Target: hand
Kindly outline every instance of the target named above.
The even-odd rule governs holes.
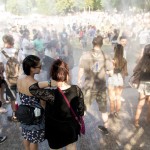
[[[57,86],[57,82],[55,80],[51,80],[51,86]]]

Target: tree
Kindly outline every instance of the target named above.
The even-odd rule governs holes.
[[[73,8],[78,11],[84,10],[85,6],[85,1],[83,0],[74,0]]]
[[[94,0],[85,0],[85,7],[88,8],[93,9],[94,5]]]
[[[18,0],[7,0],[6,6],[4,6],[8,9],[6,10],[14,14],[19,15],[24,15],[29,13],[29,9],[31,9],[32,5],[30,1],[28,0],[20,0],[22,1]]]
[[[48,15],[50,14],[50,8],[49,10],[50,6],[50,0],[37,0],[35,1],[36,3],[37,12],[41,14]]]
[[[140,8],[145,11],[150,11],[150,0],[136,0],[134,3],[134,5],[138,7],[139,8]]]
[[[102,9],[102,4],[101,0],[94,0],[94,3],[93,10],[97,10],[100,9],[98,10]]]
[[[72,7],[73,9],[74,0],[57,0],[56,2],[56,6],[57,12],[63,14],[68,12],[71,11]]]

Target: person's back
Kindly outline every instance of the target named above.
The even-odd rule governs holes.
[[[33,49],[34,47],[32,43],[30,41],[29,37],[29,33],[25,33],[24,32],[22,41],[21,45],[22,49],[22,54],[24,55],[24,59],[27,55],[29,55],[33,53]]]
[[[8,116],[8,120],[11,121],[17,121],[17,119],[15,115],[16,109],[15,105],[17,89],[16,86],[16,82],[20,72],[19,68],[18,55],[19,49],[14,49],[14,39],[12,35],[7,34],[3,36],[2,39],[4,43],[4,47],[1,52],[3,53],[3,54],[6,58],[6,79],[8,82],[8,86],[7,83],[5,84],[6,88],[6,98],[11,100],[11,105],[13,112],[12,111],[12,116]]]
[[[92,50],[88,52],[81,56],[80,60],[80,64],[79,67],[84,67],[84,77],[85,75],[84,87],[93,91],[97,91],[101,89],[102,90],[106,89],[106,78],[105,80],[106,72],[106,67],[108,68],[110,62],[110,58],[102,51],[95,55],[95,52]],[[113,65],[110,65],[110,69],[111,67]]]
[[[80,59],[78,77],[78,85],[82,88],[84,95],[86,107],[87,112],[89,109],[89,108],[94,100],[98,103],[99,111],[101,111],[103,120],[104,126],[98,126],[99,130],[103,131],[106,134],[108,134],[107,126],[107,122],[108,118],[107,112],[106,85],[106,72],[112,70],[113,68],[111,60],[101,49],[101,47],[103,44],[103,38],[100,36],[98,36],[93,39],[93,49],[85,54],[82,55]],[[83,83],[83,79],[84,76],[84,81]]]

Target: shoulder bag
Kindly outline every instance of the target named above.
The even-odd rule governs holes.
[[[58,88],[59,92],[61,93],[68,106],[71,111],[73,115],[73,116],[80,126],[80,135],[83,134],[85,134],[85,124],[82,116],[77,117],[77,116],[71,106],[67,98],[59,87]]]

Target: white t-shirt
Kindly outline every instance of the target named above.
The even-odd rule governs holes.
[[[4,48],[5,53],[6,52],[9,57],[14,57],[15,56],[15,52],[18,51],[14,48]]]
[[[31,44],[29,40],[25,38],[24,38],[22,42],[22,46],[23,52],[21,53],[29,55],[33,52],[30,52],[33,50],[29,49],[27,49],[25,48],[31,45]]]

